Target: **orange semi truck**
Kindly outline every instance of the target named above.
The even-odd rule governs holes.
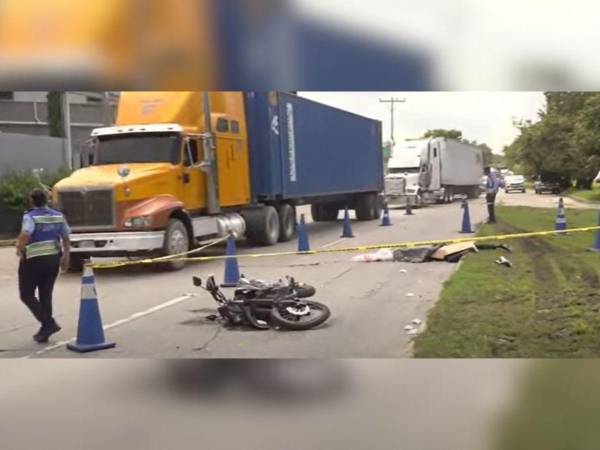
[[[336,221],[339,210],[345,207],[355,208],[358,220],[374,220],[380,215],[380,194],[383,189],[383,170],[380,122],[311,101],[292,94],[277,92],[125,92],[120,95],[116,126],[94,129],[89,147],[83,156],[83,167],[56,184],[53,191],[53,201],[65,214],[72,228],[72,261],[75,269],[89,256],[133,256],[170,255],[187,251],[200,242],[232,233],[259,245],[271,245],[294,238],[297,205],[310,204],[314,221]],[[185,262],[173,261],[164,265],[172,269],[180,269]]]

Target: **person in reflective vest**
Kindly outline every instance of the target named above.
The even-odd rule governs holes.
[[[20,259],[18,272],[20,297],[22,301],[29,309],[41,325],[40,330],[32,337],[39,343],[48,342],[48,337],[61,329],[53,317],[52,296],[55,282],[60,269],[67,271],[69,264],[70,242],[69,238],[70,230],[62,213],[48,207],[46,191],[40,189],[34,189],[30,195],[30,201],[34,207],[23,214],[22,229],[17,241],[17,255]]]
[[[492,224],[496,223],[495,210],[495,199],[497,194],[500,187],[500,181],[488,166],[484,169],[484,173],[486,176],[486,200],[488,212],[488,223]]]

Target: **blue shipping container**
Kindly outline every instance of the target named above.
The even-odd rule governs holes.
[[[253,197],[257,202],[281,199],[306,199],[345,194],[383,191],[384,182],[381,131],[381,122],[290,94],[277,92],[247,92],[246,105],[250,150],[250,166]]]

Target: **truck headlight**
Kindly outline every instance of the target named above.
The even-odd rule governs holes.
[[[127,219],[123,225],[127,228],[141,228],[148,227],[151,223],[151,217],[149,216],[138,216]]]

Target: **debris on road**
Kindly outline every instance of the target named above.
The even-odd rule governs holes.
[[[501,256],[498,260],[494,261],[499,265],[504,265],[508,267],[512,267],[513,265],[510,261],[503,256]]]
[[[406,325],[404,328],[405,331],[410,331],[414,329],[415,327],[411,325]]]
[[[468,253],[478,252],[481,250],[490,250],[501,249],[508,252],[512,252],[511,248],[504,244],[477,244],[473,241],[467,241],[458,243],[444,244],[440,244],[432,246],[392,250],[387,248],[378,250],[376,253],[363,254],[352,257],[352,261],[357,262],[372,262],[391,261],[400,262],[421,263],[435,261],[443,261],[453,263],[457,262]],[[401,269],[400,273],[406,273],[407,269]]]
[[[417,325],[421,325],[422,321],[421,319],[416,318],[412,320],[412,324]]]
[[[459,243],[445,245],[436,250],[431,256],[432,259],[439,260],[444,260],[448,257],[457,253],[461,253],[466,251],[470,251],[477,252],[478,250],[474,242],[461,242]]]
[[[365,254],[354,256],[351,261],[358,262],[369,262],[390,261],[394,261],[394,252],[390,249],[380,249],[375,253]]]
[[[411,330],[406,333],[411,336],[417,335],[418,334],[418,330],[415,328]]]
[[[400,268],[399,273],[406,273],[409,271],[406,269],[401,269]]]
[[[407,297],[414,297],[415,295],[414,293],[410,292],[405,295]]]

